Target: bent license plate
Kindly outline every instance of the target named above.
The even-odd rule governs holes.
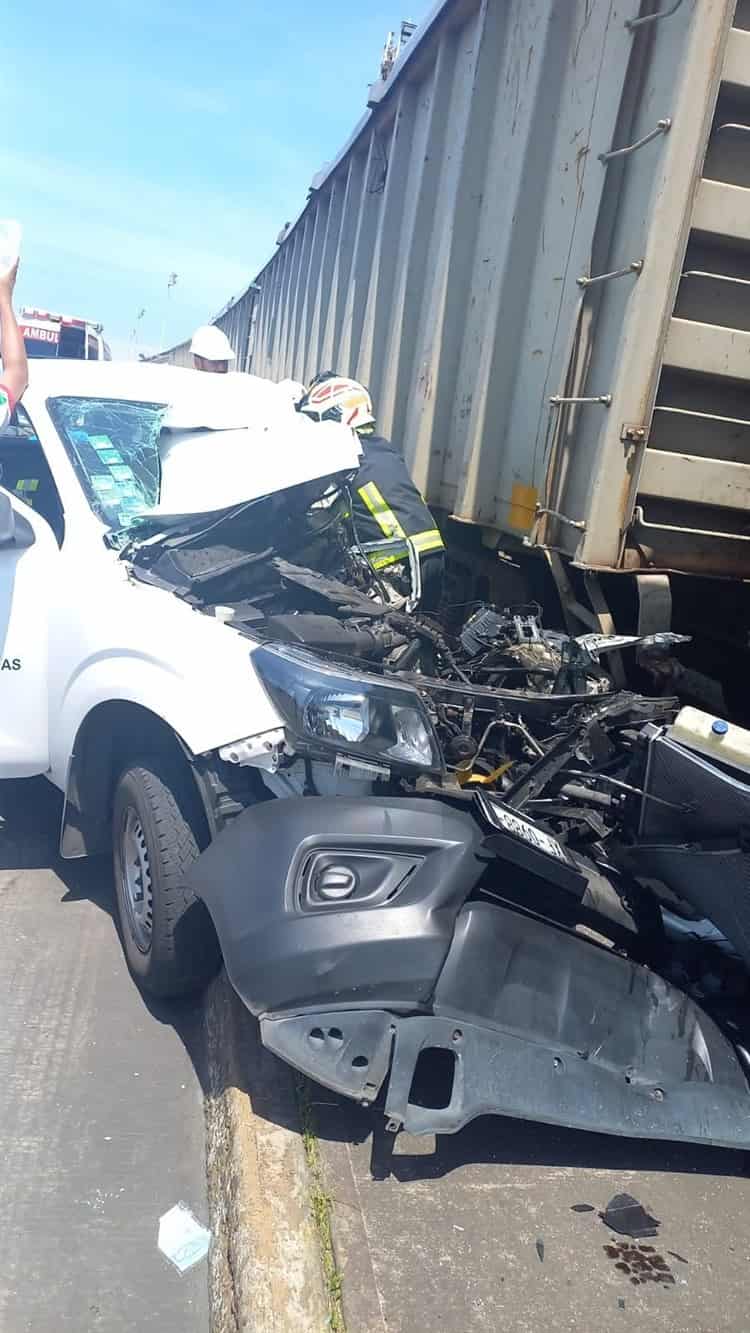
[[[483,813],[489,823],[502,832],[519,839],[535,849],[566,863],[570,861],[564,848],[557,839],[520,816],[496,799],[485,793],[477,793]]]

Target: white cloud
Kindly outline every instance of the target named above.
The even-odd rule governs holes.
[[[174,226],[174,216],[191,201],[188,190],[181,190],[146,179],[132,172],[98,163],[83,167],[57,157],[29,156],[0,147],[0,168],[6,193],[23,191],[38,195],[55,206],[55,221],[66,207],[75,210],[76,217],[98,215],[106,218],[125,213],[147,218],[158,227],[160,223],[169,227]],[[212,197],[212,206],[221,210],[220,216],[231,217],[245,204],[241,198],[226,195]],[[193,220],[186,212],[186,223]]]
[[[245,262],[226,257],[223,253],[189,245],[177,238],[168,239],[153,233],[83,220],[63,222],[56,228],[53,248],[46,241],[41,244],[61,256],[75,257],[93,265],[136,275],[166,280],[168,273],[176,271],[181,285],[190,287],[194,297],[210,304],[221,304],[221,293],[235,291],[250,282],[251,274]]]
[[[193,186],[182,191],[111,167],[92,170],[42,157],[32,158],[0,148],[0,170],[4,183],[4,212],[21,220],[24,230],[21,282],[22,301],[86,311],[94,318],[105,320],[109,336],[127,340],[137,306],[148,307],[144,340],[158,340],[163,326],[167,341],[174,341],[220,309],[230,297],[243,291],[270,252],[275,221],[228,194],[199,195]],[[178,285],[167,295],[166,276],[174,270],[178,275]]]
[[[176,270],[182,281],[189,281],[210,305],[220,306],[230,292],[242,287],[252,277],[254,247],[257,258],[263,256],[273,233],[273,221],[263,215],[250,216],[245,201],[222,195],[202,199],[124,172],[108,169],[92,171],[42,158],[32,159],[0,149],[0,172],[4,180],[6,201],[13,196],[13,207],[20,215],[28,237],[49,251],[82,259],[93,265],[156,278]]]

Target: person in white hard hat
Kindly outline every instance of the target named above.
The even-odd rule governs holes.
[[[235,361],[235,354],[228,339],[222,330],[213,325],[200,326],[194,333],[191,343],[194,367],[201,371],[224,374],[228,373],[230,362]]]

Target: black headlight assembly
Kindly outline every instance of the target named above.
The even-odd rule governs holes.
[[[320,759],[351,756],[355,761],[365,761],[380,769],[399,769],[439,774],[443,767],[440,746],[424,704],[416,689],[380,677],[356,673],[346,674],[303,651],[285,646],[262,645],[251,656],[260,680],[282,718],[296,752]]]

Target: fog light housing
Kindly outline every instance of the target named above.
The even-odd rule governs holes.
[[[298,907],[304,912],[363,909],[388,906],[396,899],[425,858],[418,854],[386,853],[356,849],[324,847],[320,846],[303,854],[294,877],[294,892]]]
[[[331,864],[318,867],[310,885],[312,894],[328,902],[340,902],[352,897],[357,887],[357,877],[353,869],[344,865]]]

